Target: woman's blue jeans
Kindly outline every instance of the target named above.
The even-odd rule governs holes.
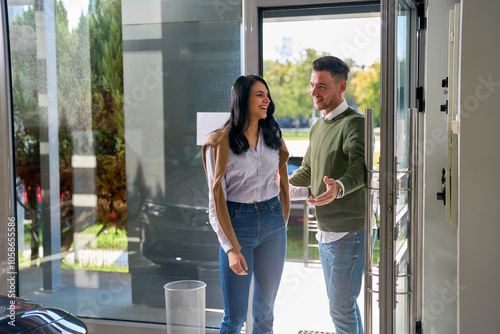
[[[220,266],[225,313],[222,321],[220,333],[239,334],[246,319],[252,274],[254,278],[253,305],[253,313],[254,321],[252,334],[273,333],[274,305],[284,265],[286,252],[286,224],[279,200],[276,197],[267,201],[253,204],[244,204],[227,201],[232,224],[239,243],[242,247],[241,252],[245,259],[248,266],[248,275],[236,275],[229,267],[227,255],[221,247],[220,252]]]
[[[359,310],[357,302],[361,287],[364,270],[364,231],[358,232],[351,232],[335,242],[319,244],[319,251],[329,300],[330,314],[336,329],[336,334],[363,334],[363,330],[362,317]]]

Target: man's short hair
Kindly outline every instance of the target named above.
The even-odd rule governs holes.
[[[313,71],[328,71],[337,84],[340,81],[347,81],[348,77],[348,73],[350,72],[350,67],[345,62],[338,58],[333,56],[325,56],[315,60],[312,64]]]

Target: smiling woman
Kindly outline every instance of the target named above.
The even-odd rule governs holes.
[[[213,132],[203,146],[203,158],[208,184],[210,222],[220,241],[219,259],[224,303],[224,316],[221,326],[221,333],[240,333],[246,319],[250,293],[253,297],[253,333],[269,333],[273,331],[274,305],[284,265],[286,253],[286,225],[290,210],[290,202],[287,164],[288,152],[283,142],[281,132],[277,123],[273,116],[274,105],[270,97],[267,83],[260,77],[255,75],[239,76],[232,88],[230,111],[230,118],[224,127]],[[255,280],[255,289],[250,283]]]
[[[267,111],[268,107],[271,102],[269,97],[269,93],[265,84],[261,82],[256,82],[252,87],[250,94],[249,105],[249,114],[250,118],[249,123],[256,122],[261,119],[265,119],[267,116]],[[255,149],[255,144],[250,146]]]

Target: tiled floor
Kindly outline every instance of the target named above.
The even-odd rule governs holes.
[[[42,273],[41,268],[23,268],[20,273],[21,281],[21,296],[41,303],[66,309],[78,315],[83,315],[89,312],[94,312],[98,318],[164,323],[166,311],[162,308],[131,304],[130,274],[63,270],[63,280],[64,288],[53,293],[45,293],[38,291],[42,284]],[[315,264],[306,266],[300,262],[286,262],[285,268],[275,308],[275,333],[279,334],[312,333],[330,333],[335,331],[329,315],[327,300],[321,267]],[[206,325],[213,328],[218,326],[222,317],[221,311],[213,310],[207,312]],[[359,304],[363,308],[363,297],[360,295]]]

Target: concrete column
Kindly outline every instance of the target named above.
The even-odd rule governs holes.
[[[43,274],[43,291],[53,291],[62,287],[61,276],[61,262],[60,249],[61,245],[60,222],[60,191],[59,164],[58,107],[57,84],[56,45],[55,16],[54,0],[36,0],[35,5],[36,35],[39,83],[38,100],[40,136],[40,161],[42,204],[41,215],[43,239],[43,256],[42,260]]]

